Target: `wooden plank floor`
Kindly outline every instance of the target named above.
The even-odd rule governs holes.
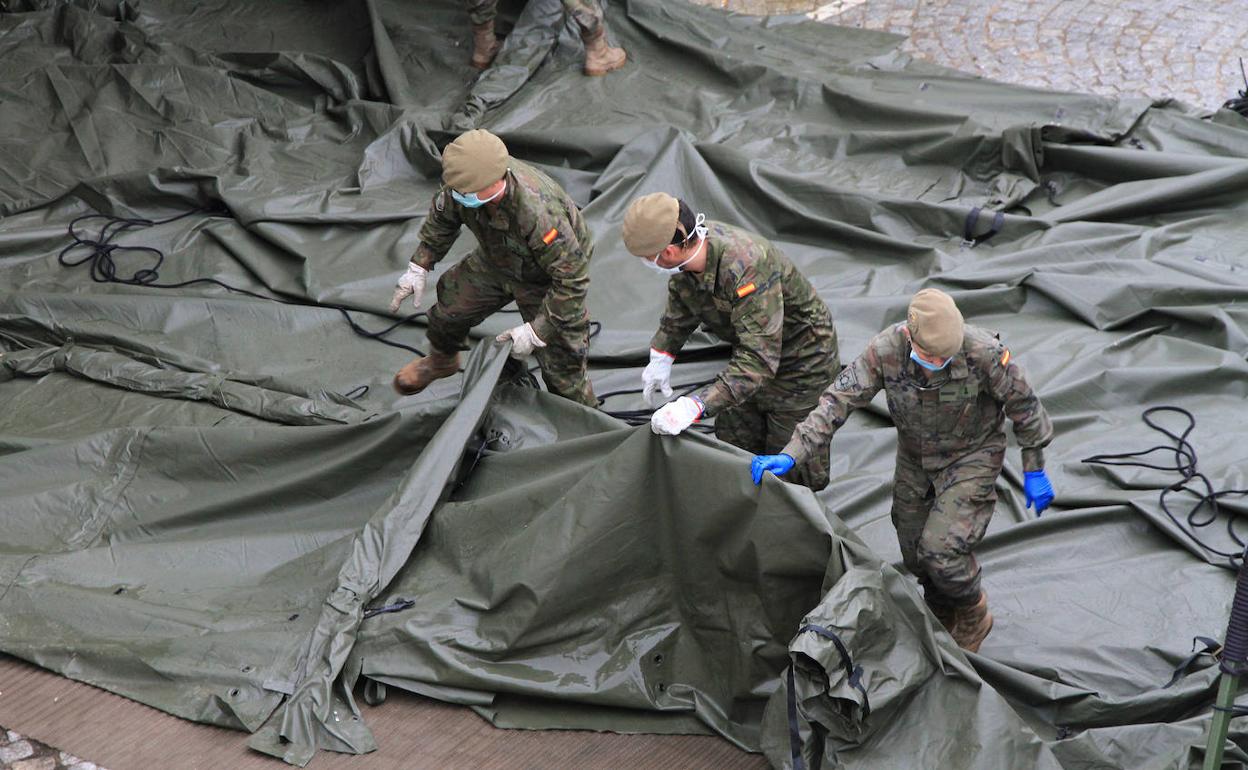
[[[760,755],[750,755],[719,738],[704,736],[623,735],[580,731],[498,730],[470,710],[390,689],[390,697],[379,707],[360,706],[381,748],[370,754],[357,756],[320,752],[309,765],[309,770],[357,769],[362,770],[455,770],[462,767],[480,770],[575,768],[611,770],[650,768],[657,770],[760,770],[768,765]],[[286,764],[247,748],[244,733],[189,722],[91,686],[79,683],[0,653],[0,724],[112,770],[220,770],[278,770]]]

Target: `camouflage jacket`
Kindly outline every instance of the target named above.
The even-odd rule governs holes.
[[[967,324],[962,348],[945,370],[931,374],[910,359],[911,346],[902,322],[873,337],[863,354],[839,374],[822,396],[819,405],[797,428],[783,452],[800,460],[822,447],[845,422],[851,410],[866,406],[881,388],[886,392],[888,409],[898,431],[899,450],[918,458],[926,470],[939,470],[973,450],[992,443],[1005,444],[1003,417],[1009,416],[1022,451],[1024,471],[1043,469],[1043,449],[1054,436],[1050,419],[1018,363],[995,335]]]
[[[836,334],[830,312],[810,283],[780,251],[763,238],[722,223],[708,222],[706,265],[701,273],[683,272],[669,278],[667,306],[650,346],[674,356],[700,325],[733,347],[730,362],[714,381],[693,394],[705,404],[708,415],[743,402],[757,395],[782,403],[786,397],[797,398],[821,391],[835,375],[839,362]]]
[[[474,209],[456,203],[445,185],[435,195],[428,215],[419,233],[420,243],[412,262],[430,271],[446,254],[458,236],[462,224],[478,238],[478,254],[489,266],[515,282],[550,286],[535,319],[531,323],[539,338],[549,342],[559,330],[586,322],[585,299],[589,283],[589,263],[593,248],[591,234],[576,204],[558,184],[537,169],[512,158],[506,177],[507,185],[499,203]]]

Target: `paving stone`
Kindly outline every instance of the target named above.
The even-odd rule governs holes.
[[[20,760],[29,757],[34,754],[34,748],[29,741],[21,740],[19,735],[19,740],[11,742],[6,746],[0,746],[0,766],[7,766]]]
[[[941,65],[1016,84],[1121,97],[1147,96],[1156,99],[1175,97],[1201,107],[1213,109],[1245,87],[1237,58],[1248,49],[1248,13],[1230,13],[1224,0],[989,0],[806,0],[690,0],[695,3],[748,13],[810,13],[813,18],[844,26],[892,32],[909,36],[901,50]]]

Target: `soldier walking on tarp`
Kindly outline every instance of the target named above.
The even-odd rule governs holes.
[[[429,312],[429,355],[414,360],[397,372],[394,388],[404,395],[419,393],[435,380],[456,374],[470,329],[515,299],[524,323],[498,336],[499,341],[511,340],[513,357],[536,356],[549,391],[589,406],[598,406],[587,376],[589,318],[585,304],[593,242],[578,207],[557,183],[533,167],[510,157],[503,141],[486,130],[473,130],[461,135],[443,150],[443,186],[436,194],[419,235],[420,243],[405,274],[399,279],[389,310],[396,314],[404,298],[411,296],[414,309],[419,309],[428,274],[447,253],[463,225],[477,237],[479,247],[445,273],[437,283],[437,302]]]
[[[651,343],[650,362],[643,373],[644,396],[653,407],[656,391],[665,399],[673,395],[670,378],[673,361],[691,334],[701,325],[733,347],[729,364],[711,383],[656,410],[650,423],[655,434],[678,435],[701,417],[714,416],[716,437],[754,453],[779,451],[797,425],[817,404],[820,395],[839,370],[837,338],[830,312],[811,284],[780,251],[762,237],[694,214],[688,204],[662,192],[633,200],[624,217],[623,238],[627,249],[651,268],[669,276],[666,309]],[[828,451],[808,453],[790,480],[819,491],[828,484]]]
[[[624,65],[626,61],[626,52],[621,48],[612,46],[607,42],[604,15],[598,0],[562,0],[565,10],[575,21],[580,30],[585,49],[584,74],[591,76],[601,76]],[[492,62],[501,44],[495,36],[494,23],[497,13],[498,0],[465,0],[473,26],[474,49],[471,60],[472,67],[485,70]]]
[[[912,298],[906,321],[886,329],[869,342],[865,352],[835,378],[815,410],[799,425],[781,454],[755,456],[751,469],[756,485],[767,470],[781,476],[813,453],[821,453],[853,409],[865,407],[882,388],[886,392],[888,408],[899,433],[891,517],[896,528],[904,564],[921,582],[927,604],[961,647],[976,652],[993,625],[981,584],[980,568],[972,552],[984,535],[997,500],[995,484],[1004,463],[1006,440],[1002,421],[1009,416],[1022,451],[1026,503],[1042,513],[1055,496],[1044,469],[1043,449],[1052,440],[1053,430],[1048,416],[1021,368],[997,337],[977,327],[966,325],[952,298],[937,289],[923,289]]]

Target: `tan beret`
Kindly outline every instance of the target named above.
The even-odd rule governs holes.
[[[670,244],[677,229],[679,216],[679,203],[676,198],[666,193],[659,192],[646,195],[634,200],[626,211],[622,228],[622,234],[625,246],[632,255],[640,257],[653,257]]]
[[[927,288],[916,293],[910,303],[907,316],[907,323],[912,339],[925,353],[942,358],[952,357],[962,348],[964,325],[962,315],[951,296],[937,289]]]
[[[442,154],[443,174],[444,182],[452,189],[461,193],[474,193],[489,187],[503,178],[508,168],[510,159],[508,151],[501,139],[486,130],[476,129],[462,134],[447,146]]]

